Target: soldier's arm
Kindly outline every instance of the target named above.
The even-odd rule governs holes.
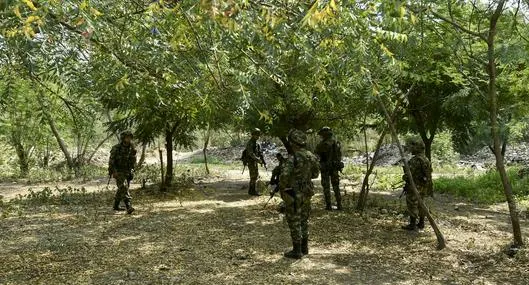
[[[132,167],[132,169],[136,169],[137,159],[137,152],[134,146],[132,146],[132,147],[131,164],[130,164]]]
[[[279,191],[283,191],[289,187],[288,183],[289,183],[294,167],[294,162],[292,157],[289,157],[285,162],[281,169],[281,171],[279,179]]]
[[[320,172],[320,166],[319,164],[316,156],[313,156],[311,160],[311,174],[312,174],[311,178],[314,179],[318,177]]]
[[[115,159],[117,148],[115,145],[111,150],[110,152],[109,163],[108,169],[110,176],[114,171],[115,173],[115,163],[116,163]]]
[[[249,157],[254,161],[259,161],[260,159],[254,152],[252,141],[251,140],[247,143],[246,147],[246,151]]]

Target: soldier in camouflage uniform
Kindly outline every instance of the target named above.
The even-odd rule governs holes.
[[[431,163],[425,155],[425,147],[423,142],[418,138],[412,138],[407,140],[406,147],[408,151],[410,151],[413,156],[408,162],[412,176],[418,191],[419,195],[423,198],[427,196],[432,188],[432,170]],[[406,194],[406,198],[407,210],[410,216],[410,220],[408,225],[402,227],[403,229],[412,231],[418,228],[423,229],[425,225],[425,212],[419,207],[418,198],[416,197],[411,189],[411,184],[406,174],[404,174],[403,179],[405,182],[404,190]],[[417,218],[420,221],[417,223]]]
[[[340,143],[334,137],[332,131],[329,127],[324,127],[317,133],[321,138],[321,142],[316,146],[315,153],[320,157],[321,179],[326,205],[326,210],[332,210],[331,193],[330,189],[331,183],[334,192],[338,210],[342,210],[341,195],[339,186],[340,180],[339,171],[343,170],[343,164],[341,160],[341,148]]]
[[[133,178],[133,174],[136,163],[136,151],[132,142],[133,136],[130,131],[121,132],[120,143],[111,148],[109,163],[109,175],[116,179],[117,191],[115,197],[113,210],[121,211],[125,210],[119,207],[120,203],[123,200],[125,204],[127,213],[131,215],[134,210],[131,204],[131,197],[129,191],[129,186],[130,182]]]
[[[251,132],[251,138],[248,142],[245,149],[245,154],[243,155],[244,163],[246,163],[248,167],[250,175],[250,178],[248,194],[254,196],[258,196],[260,195],[256,189],[256,183],[259,176],[258,164],[264,164],[261,154],[261,148],[259,143],[257,142],[261,135],[260,129],[256,128]]]
[[[317,178],[319,174],[319,166],[317,157],[305,148],[307,137],[304,132],[297,130],[291,130],[288,137],[289,141],[292,146],[293,154],[289,156],[281,170],[279,185],[279,189],[286,208],[285,214],[291,234],[293,249],[283,255],[288,258],[300,259],[304,255],[308,254],[308,220],[311,208],[311,199],[314,194],[314,186],[311,179]]]

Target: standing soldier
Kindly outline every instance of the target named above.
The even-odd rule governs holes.
[[[299,259],[304,255],[308,254],[308,219],[310,214],[311,204],[311,199],[314,194],[314,186],[311,180],[319,176],[319,169],[318,160],[316,156],[305,148],[307,137],[305,133],[295,129],[290,131],[288,139],[292,146],[293,154],[291,154],[282,167],[279,182],[279,189],[286,208],[285,212],[288,225],[290,230],[293,247],[292,251],[287,252],[283,255],[288,258]]]
[[[343,170],[344,165],[342,161],[341,147],[340,143],[334,137],[331,128],[327,127],[323,127],[318,133],[321,139],[321,141],[316,147],[315,153],[320,157],[321,179],[326,205],[326,210],[332,210],[331,196],[330,187],[332,182],[333,191],[334,192],[338,210],[342,210],[341,195],[339,187],[340,179],[339,172]]]
[[[247,144],[242,156],[243,163],[248,166],[250,177],[249,187],[248,194],[254,196],[260,196],[256,189],[256,183],[259,175],[258,168],[258,163],[264,165],[264,161],[263,156],[261,150],[260,144],[257,142],[261,135],[261,129],[255,128],[251,133],[251,137]]]
[[[123,211],[124,209],[119,206],[121,201],[124,201],[126,208],[127,214],[131,214],[134,210],[131,204],[131,197],[129,191],[130,182],[133,178],[133,174],[136,163],[136,151],[132,143],[133,135],[130,131],[123,131],[120,136],[120,143],[114,146],[111,150],[109,162],[109,175],[115,178],[118,189],[115,196],[114,205],[113,209],[116,211]]]
[[[423,141],[418,138],[411,138],[407,140],[406,145],[407,150],[414,156],[409,160],[408,164],[419,195],[423,198],[429,193],[432,186],[432,167],[430,162],[424,153],[425,149]],[[409,224],[401,228],[412,232],[418,228],[423,229],[425,225],[425,212],[419,207],[418,200],[411,189],[411,184],[406,174],[404,174],[403,179],[405,182],[404,191],[406,195],[406,200],[407,210],[410,217]],[[417,218],[420,221],[417,223]]]

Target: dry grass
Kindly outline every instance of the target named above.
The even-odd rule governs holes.
[[[311,223],[311,254],[299,261],[284,259],[282,253],[290,244],[287,226],[273,206],[262,209],[267,197],[249,198],[245,193],[245,182],[240,180],[223,180],[219,178],[207,181],[183,192],[181,205],[180,196],[172,192],[163,195],[154,190],[134,190],[136,215],[114,214],[110,209],[113,192],[104,190],[84,193],[73,192],[44,199],[23,199],[2,204],[2,211],[9,211],[10,215],[0,221],[0,284],[278,284],[529,284],[528,252],[524,250],[513,260],[501,252],[510,241],[508,217],[503,206],[480,208],[471,204],[464,204],[447,196],[439,196],[431,203],[448,242],[448,249],[439,252],[435,250],[435,238],[430,229],[412,235],[401,230],[403,202],[396,199],[397,193],[375,193],[371,195],[370,210],[362,216],[350,211],[329,213],[322,210],[321,195],[316,195]],[[352,195],[347,195],[345,203],[350,206],[354,203]],[[523,220],[524,235],[528,236],[528,220]]]

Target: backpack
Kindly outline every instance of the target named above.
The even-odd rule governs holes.
[[[331,153],[330,162],[332,166],[333,169],[337,170],[342,171],[344,167],[344,163],[342,161],[342,157],[341,144],[339,141],[335,140],[332,146]]]
[[[249,160],[249,156],[246,149],[244,149],[241,155],[240,161],[241,160],[244,166],[248,165]]]

